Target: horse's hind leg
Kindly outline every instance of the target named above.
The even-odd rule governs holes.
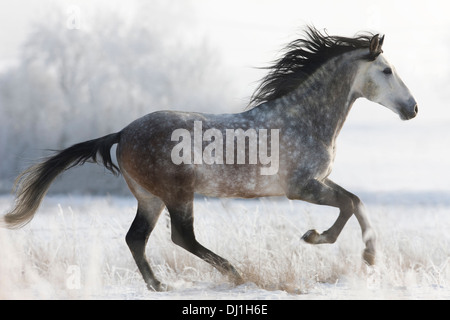
[[[165,203],[169,212],[171,220],[172,239],[174,243],[178,245],[212,265],[222,273],[231,277],[237,283],[242,283],[242,278],[233,266],[225,259],[219,256],[203,246],[196,240],[194,232],[193,204],[193,200],[187,200],[186,202],[173,204]]]
[[[140,272],[142,275],[149,289],[159,291],[163,289],[160,282],[156,279],[146,258],[145,249],[148,239],[164,207],[164,203],[158,198],[152,195],[139,199],[138,200],[138,208],[136,216],[126,236],[126,241]]]

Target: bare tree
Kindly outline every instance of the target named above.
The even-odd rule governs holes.
[[[0,152],[2,159],[0,170],[0,180],[10,180],[20,169],[29,164],[18,161],[18,157],[32,159],[43,155],[42,149],[62,148],[81,140],[119,130],[136,118],[152,111],[163,109],[188,109],[192,111],[230,111],[230,83],[224,75],[218,54],[205,39],[188,42],[183,35],[189,30],[190,20],[182,16],[176,19],[177,15],[184,15],[184,11],[175,10],[171,2],[152,1],[152,5],[144,3],[134,19],[125,19],[117,12],[98,12],[85,18],[90,21],[88,29],[67,28],[64,10],[58,10],[62,15],[49,15],[48,20],[37,22],[23,47],[22,58],[19,66],[0,75],[0,124],[5,135],[0,140]],[[166,21],[161,16],[167,7],[169,17]]]

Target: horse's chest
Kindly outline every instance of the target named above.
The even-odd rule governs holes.
[[[295,150],[284,154],[285,165],[283,169],[287,176],[294,174],[303,176],[306,178],[311,178],[322,179],[327,177],[331,173],[336,154],[336,149],[335,144],[327,145],[311,137],[306,136],[303,140],[304,143],[298,146]]]

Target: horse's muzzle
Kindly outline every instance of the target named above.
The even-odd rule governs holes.
[[[412,101],[404,104],[400,104],[400,118],[403,120],[408,120],[412,119],[416,117],[418,113],[418,106],[415,100]]]

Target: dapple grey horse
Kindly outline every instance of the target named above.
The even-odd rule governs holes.
[[[355,100],[362,97],[389,108],[405,120],[414,118],[418,111],[417,103],[392,66],[382,54],[383,37],[371,34],[362,34],[351,38],[331,36],[310,26],[304,38],[291,42],[285,49],[284,55],[271,66],[268,73],[252,97],[250,107],[244,112],[236,114],[208,114],[167,111],[154,112],[136,120],[119,132],[75,145],[59,152],[22,173],[17,179],[15,207],[4,218],[4,224],[11,228],[21,227],[31,220],[53,180],[66,169],[87,162],[101,160],[106,168],[115,173],[121,173],[138,202],[137,214],[126,236],[126,241],[149,289],[160,290],[165,288],[155,277],[145,255],[147,241],[162,211],[166,206],[171,220],[171,237],[175,243],[209,263],[238,282],[243,281],[236,269],[226,260],[201,245],[195,238],[193,208],[194,194],[216,197],[233,197],[250,198],[270,196],[283,196],[292,199],[340,208],[339,215],[335,223],[327,230],[321,233],[310,229],[302,238],[310,244],[334,243],[350,217],[354,214],[360,225],[365,246],[363,258],[369,265],[375,262],[376,235],[371,226],[363,204],[357,196],[347,191],[329,179],[336,151],[336,140]],[[117,143],[117,166],[111,159],[110,148]]]

